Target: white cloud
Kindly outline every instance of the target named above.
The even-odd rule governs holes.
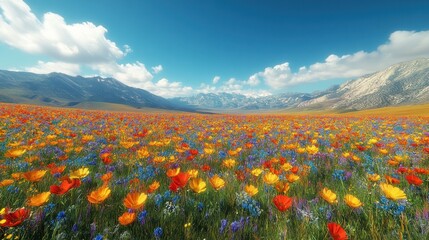
[[[61,62],[47,62],[39,61],[37,65],[33,67],[25,68],[25,70],[30,72],[42,74],[45,74],[53,72],[58,72],[63,73],[74,76],[78,75],[80,72],[80,68],[78,64],[67,63]]]
[[[107,62],[119,59],[131,50],[129,47],[125,47],[125,52],[118,48],[115,43],[107,39],[105,35],[108,30],[101,25],[97,26],[90,22],[67,24],[62,16],[49,12],[44,14],[41,20],[37,18],[26,3],[21,0],[1,0],[0,7],[2,11],[0,17],[0,41],[31,54],[42,54],[63,62],[76,63],[98,63]]]
[[[260,81],[257,75],[255,74],[253,75],[247,80],[247,84],[251,86],[255,86],[259,84],[260,82]]]
[[[411,60],[423,57],[429,57],[429,31],[422,31],[418,32],[412,31],[396,31],[391,34],[388,42],[380,46],[374,51],[370,52],[360,51],[352,54],[340,56],[333,54],[329,55],[323,62],[318,62],[306,67],[301,67],[298,72],[292,73],[288,62],[283,63],[272,67],[267,67],[264,71],[252,75],[248,81],[251,81],[252,78],[263,79],[266,84],[273,88],[280,88],[293,85],[324,80],[343,78],[354,78],[383,69],[391,65],[399,62]]]
[[[157,74],[163,70],[163,66],[161,65],[156,66],[152,67],[152,72],[155,74]]]
[[[213,84],[216,84],[220,81],[221,77],[219,76],[215,76],[212,81]]]
[[[184,86],[182,86],[182,83],[178,82],[170,82],[167,78],[163,78],[154,83],[151,81],[144,82],[141,86],[142,86],[142,88],[154,94],[164,97],[169,98],[173,97],[186,96],[192,95],[194,92],[192,87]]]
[[[130,46],[125,44],[123,47],[124,47],[124,56],[128,55],[128,54],[133,52],[133,51]]]
[[[152,80],[153,78],[152,74],[147,70],[144,64],[137,61],[136,63],[116,64],[118,63],[113,62],[105,64],[100,64],[92,66],[95,70],[99,71],[101,75],[105,76],[109,76],[114,78],[130,86],[140,88],[144,85],[144,83]]]

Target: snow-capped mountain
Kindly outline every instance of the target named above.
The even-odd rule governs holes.
[[[351,110],[357,110],[397,105],[424,103],[429,102],[429,59],[425,58],[396,64],[391,66],[384,70],[349,81],[339,86],[334,86],[324,91],[311,93],[288,93],[255,98],[233,93],[217,93],[199,94],[189,97],[176,98],[173,100],[183,103],[202,108],[223,109],[246,109],[244,110],[267,109],[301,108],[324,109]]]
[[[273,96],[255,97],[251,97],[240,94],[232,93],[201,93],[190,97],[184,97],[174,98],[175,101],[185,104],[201,108],[212,109],[240,109],[247,110],[268,109],[285,108],[296,107],[298,104],[310,99],[312,95],[303,93],[294,93],[282,94]]]

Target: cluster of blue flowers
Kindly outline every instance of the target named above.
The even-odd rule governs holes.
[[[137,175],[140,180],[144,180],[145,181],[150,180],[150,179],[155,177],[156,173],[156,169],[153,165],[149,165],[145,167],[144,168],[141,164],[137,164]]]
[[[399,216],[405,211],[406,207],[406,202],[402,201],[397,201],[399,202],[392,201],[383,196],[382,196],[379,202],[376,203],[376,207],[383,210],[388,213],[395,216]]]
[[[240,192],[242,193],[236,193],[236,201],[237,205],[241,206],[242,208],[251,214],[251,216],[255,217],[259,217],[263,211],[259,202],[252,198],[245,192]]]

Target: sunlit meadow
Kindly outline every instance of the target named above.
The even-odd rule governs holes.
[[[429,233],[429,191],[428,187],[429,161],[429,118],[417,117],[385,117],[254,115],[150,114],[76,110],[19,105],[0,105],[0,235],[7,239],[345,239],[426,239]]]

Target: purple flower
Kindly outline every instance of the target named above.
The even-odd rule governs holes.
[[[222,219],[221,222],[221,226],[219,232],[222,233],[223,233],[228,223],[229,222],[225,219]]]

